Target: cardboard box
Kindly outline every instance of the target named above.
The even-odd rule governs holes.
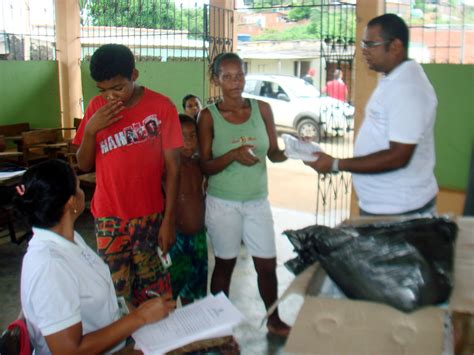
[[[324,270],[315,264],[297,277],[281,297],[278,304],[289,294],[305,294],[305,301],[298,315],[285,347],[285,352],[301,354],[342,355],[348,354],[381,355],[401,354],[406,355],[441,355],[443,351],[445,310],[437,307],[425,307],[408,315],[389,306],[372,302],[350,300],[332,299],[308,295],[308,286],[311,280],[312,287],[319,288],[324,278]],[[474,314],[474,217],[457,217],[456,221],[459,228],[455,250],[455,284],[449,302],[449,310]],[[360,219],[354,223],[361,223]]]

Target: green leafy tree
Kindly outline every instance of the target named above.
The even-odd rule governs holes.
[[[262,35],[254,37],[257,40],[287,40],[310,39],[327,39],[327,38],[345,41],[353,40],[355,37],[355,11],[335,11],[329,8],[321,7],[315,7],[310,10],[310,23],[291,27],[282,31],[265,31]]]
[[[294,8],[288,12],[288,19],[292,21],[298,21],[311,18],[310,17],[311,11],[311,7],[298,7]]]
[[[83,24],[87,24],[103,26],[131,27],[157,29],[183,29],[195,34],[202,33],[203,19],[203,13],[202,8],[186,9],[176,6],[173,0],[80,0],[82,16],[81,20]]]

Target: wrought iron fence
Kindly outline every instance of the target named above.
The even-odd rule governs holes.
[[[56,39],[55,28],[54,0],[42,2],[28,1],[2,0],[0,3],[1,18],[0,29],[0,59],[7,60],[56,60],[56,55],[55,43]]]
[[[244,6],[240,8],[238,28],[245,32],[244,41],[239,42],[238,48],[246,57],[250,68],[255,57],[256,62],[278,60],[282,62],[281,58],[291,58],[295,65],[282,64],[278,66],[277,72],[270,72],[257,68],[258,72],[270,74],[286,74],[303,77],[307,72],[312,78],[312,83],[324,93],[328,82],[333,80],[336,70],[342,74],[349,94],[339,102],[339,107],[350,104],[352,95],[352,73],[355,50],[356,10],[355,4],[346,2],[316,1],[255,0],[253,1],[244,1]],[[315,174],[314,179],[316,197],[315,216],[316,223],[332,226],[349,217],[352,180],[349,173],[329,174]],[[319,143],[326,153],[342,158],[352,156],[353,129],[353,118],[351,114],[341,118],[339,114],[340,109],[336,110],[332,106],[327,112],[320,112],[319,132],[322,136]],[[283,71],[283,67],[295,69],[293,73]],[[299,187],[314,191],[312,187]],[[292,33],[298,25],[300,30]],[[314,107],[318,106],[315,98]],[[260,68],[265,66],[259,63]],[[250,12],[251,7],[254,11]]]
[[[465,1],[385,1],[385,13],[396,13],[406,21],[410,28],[410,57],[421,63],[436,63],[461,64],[474,63],[474,6]]]
[[[221,53],[228,52],[232,52],[234,49],[234,13],[231,9],[227,9],[216,7],[217,6],[206,5],[204,19],[205,19],[204,26],[206,33],[205,37],[206,41],[207,59],[207,67],[208,69],[216,56]],[[210,90],[209,96],[207,102],[212,103],[218,101],[220,98],[220,89],[210,82],[209,90]],[[211,78],[206,77],[205,80],[209,80]]]
[[[356,1],[352,0],[344,1],[320,0],[244,0],[241,2],[237,2],[235,7],[237,10],[248,9],[256,9],[283,8],[309,7],[333,5],[335,6],[346,5],[354,5]]]
[[[81,42],[83,59],[89,58],[100,45],[107,43],[120,43],[130,47],[139,61],[181,61],[202,60],[206,57],[205,10],[203,1],[185,0],[181,1],[157,0],[79,0],[81,15]]]

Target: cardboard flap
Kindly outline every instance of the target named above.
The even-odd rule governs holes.
[[[455,262],[454,269],[455,273],[454,282],[455,282],[449,305],[450,309],[455,311],[474,314],[474,217],[459,217],[456,219],[459,229],[456,243],[455,254]]]
[[[386,305],[362,301],[340,300],[307,296],[291,332],[285,348],[286,352],[301,354],[307,353],[324,355],[357,354],[372,354],[437,355],[441,354],[443,350],[443,329],[444,311],[434,307],[428,307],[410,314],[406,314]]]
[[[318,262],[314,264],[308,267],[300,274],[296,276],[284,292],[269,308],[265,316],[261,322],[261,326],[283,301],[287,298],[292,294],[304,296],[307,294],[309,285],[317,273],[316,271],[321,270],[323,271]]]

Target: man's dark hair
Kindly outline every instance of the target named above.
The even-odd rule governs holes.
[[[183,109],[185,109],[186,103],[189,99],[195,98],[200,102],[201,102],[200,98],[198,96],[191,94],[187,94],[189,95],[184,96],[182,100],[182,105]]]
[[[119,75],[130,80],[132,78],[132,74],[135,64],[134,55],[128,47],[118,44],[107,44],[98,48],[91,57],[90,68],[90,72],[91,76],[96,82],[100,82],[111,79]]]
[[[380,34],[382,38],[386,41],[391,41],[395,39],[399,39],[402,43],[404,48],[408,51],[409,35],[409,30],[406,24],[403,19],[398,16],[394,14],[385,14],[380,16],[376,17],[369,21],[367,27],[380,26],[381,30]]]

